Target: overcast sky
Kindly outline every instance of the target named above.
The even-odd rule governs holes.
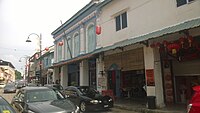
[[[15,67],[19,71],[24,73],[25,59],[25,55],[32,56],[35,51],[37,47],[37,36],[32,34],[30,38],[32,43],[25,42],[28,37],[30,33],[35,33],[39,35],[41,32],[42,38],[42,48],[48,47],[53,45],[53,39],[51,33],[61,25],[60,20],[64,23],[66,21],[82,8],[91,1],[89,0],[0,0],[0,59],[8,61],[12,63]],[[22,62],[18,62],[21,58]]]

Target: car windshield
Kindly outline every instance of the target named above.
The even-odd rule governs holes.
[[[78,88],[79,90],[82,94],[83,95],[90,95],[93,96],[91,95],[96,96],[94,95],[99,94],[99,92],[93,88],[89,87],[80,87]]]
[[[64,99],[64,98],[60,92],[55,90],[56,91],[49,89],[47,90],[36,90],[27,92],[27,102],[40,102],[44,101],[55,100]]]

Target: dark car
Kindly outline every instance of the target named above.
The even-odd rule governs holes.
[[[7,101],[1,96],[0,97],[0,113],[17,113]]]
[[[82,86],[78,87],[72,86],[70,86],[65,88],[65,96],[78,106],[79,106],[79,107],[82,112],[89,111],[95,111],[108,109],[113,107],[113,99],[111,97],[107,96],[103,96],[96,90],[95,89],[88,86]]]
[[[4,88],[4,93],[16,93],[16,89],[15,84],[6,84],[6,86]]]
[[[43,86],[51,88],[55,88],[60,91],[60,92],[64,94],[64,88],[59,84],[46,84]]]
[[[46,87],[23,87],[25,88],[21,88],[13,98],[11,103],[14,108],[19,112],[28,113],[80,113],[79,108],[79,107],[74,104],[63,96],[58,90]]]
[[[22,88],[26,86],[26,83],[24,81],[20,81],[16,83],[16,88],[18,89]]]
[[[189,102],[188,107],[188,112],[186,113],[200,113],[200,86],[195,86],[194,88],[193,86],[194,94]]]

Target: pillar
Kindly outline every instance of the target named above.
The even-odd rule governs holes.
[[[55,84],[56,80],[60,79],[59,78],[59,68],[57,67],[55,67],[53,73],[53,81]]]
[[[96,59],[96,72],[97,78],[96,76],[97,80],[97,90],[100,92],[102,92],[102,90],[106,90],[107,89],[106,85],[107,86],[106,82],[107,84],[107,80],[105,76],[104,64],[103,60],[103,56],[101,55],[98,56],[100,57]]]
[[[164,106],[165,106],[164,101],[163,87],[162,76],[161,68],[160,57],[158,50],[154,50],[150,47],[144,47],[144,56],[145,66],[146,82],[147,96],[156,96],[156,106],[160,108]],[[148,82],[151,81],[152,81],[153,79],[154,83]]]
[[[89,70],[88,65],[88,60],[84,60],[80,62],[80,86],[89,86],[89,71],[88,68]]]
[[[60,84],[64,87],[68,86],[68,67],[69,66],[65,65],[63,67],[62,65],[61,72],[61,83]]]

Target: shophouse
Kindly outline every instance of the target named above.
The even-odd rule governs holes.
[[[54,74],[53,81],[59,83],[64,86],[73,85],[79,85],[83,86],[84,85],[88,85],[92,86],[96,88],[96,60],[92,53],[96,48],[96,35],[95,30],[97,14],[96,7],[97,4],[90,2],[67,21],[64,23],[54,31],[52,33],[54,39],[54,45],[55,49],[54,54]]]
[[[102,75],[97,77],[97,88],[101,89],[109,89],[113,90],[115,96],[119,97],[122,96],[123,92],[127,92],[127,97],[144,98],[147,96],[156,96],[156,103],[157,107],[162,107],[169,104],[183,103],[185,104],[192,94],[191,86],[192,86],[200,83],[199,79],[200,75],[199,66],[200,68],[200,32],[199,34],[200,26],[200,1],[196,0],[163,0],[165,1],[157,0],[113,0],[99,9],[100,13],[99,12],[98,25],[101,27],[102,33],[98,35],[97,42],[97,50],[92,54],[97,54],[99,55],[97,64]]]
[[[114,95],[117,97],[125,96],[131,98],[139,98],[143,99],[149,96],[156,96],[156,107],[162,107],[169,104],[186,103],[192,93],[191,87],[196,84],[199,84],[199,80],[200,74],[199,70],[200,64],[200,31],[200,1],[196,0],[161,0],[110,0],[106,0],[96,4],[91,2],[83,8],[71,18],[54,31],[52,33],[55,40],[54,43],[55,48],[54,57],[54,74],[53,81],[59,81],[63,86],[74,85],[88,85],[93,86],[100,91],[105,90],[112,90]]]
[[[49,46],[51,47],[46,47],[45,49],[41,51],[42,55],[40,56],[39,57],[39,52],[37,52],[31,56],[28,60],[28,74],[27,78],[28,82],[37,83],[38,83],[42,85],[49,83],[50,83],[54,82],[52,80],[53,72],[52,65],[53,67],[54,51],[54,46]]]
[[[44,52],[42,56],[43,61],[42,64],[42,70],[43,80],[44,84],[52,84],[53,82],[53,69],[52,65],[53,67],[54,53],[54,46],[49,46],[51,47],[46,47]]]

